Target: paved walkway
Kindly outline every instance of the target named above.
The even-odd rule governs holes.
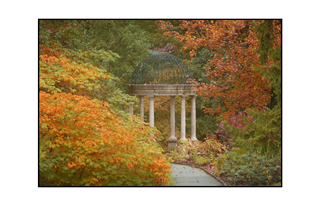
[[[174,179],[174,186],[224,186],[224,185],[201,169],[197,168],[193,168],[190,166],[186,165],[172,164],[171,171],[172,169],[172,174],[171,174]]]

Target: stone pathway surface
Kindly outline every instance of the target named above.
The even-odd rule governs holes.
[[[197,168],[193,168],[190,166],[186,165],[172,164],[171,171],[172,169],[172,174],[171,174],[174,179],[174,186],[224,186],[224,185],[201,169]]]

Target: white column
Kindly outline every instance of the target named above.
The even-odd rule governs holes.
[[[191,141],[195,141],[197,140],[196,135],[196,95],[194,95],[192,96],[191,105]]]
[[[130,116],[133,116],[133,104],[131,102],[129,105],[129,112]]]
[[[186,96],[183,95],[179,97],[181,97],[181,136],[180,141],[182,140],[186,140],[185,133],[186,135],[186,119],[185,106],[185,102]]]
[[[140,96],[140,116],[143,121],[144,119],[144,96]]]
[[[170,124],[171,134],[169,140],[177,140],[177,138],[175,136],[175,109],[174,100],[175,96],[170,96],[171,100],[170,98],[171,102],[170,100]]]
[[[153,127],[154,127],[154,95],[149,95],[149,105],[150,103],[149,108],[149,125]]]

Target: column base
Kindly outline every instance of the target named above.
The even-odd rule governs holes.
[[[177,140],[175,139],[169,139],[167,140],[168,144],[168,150],[169,152],[173,150],[176,150],[177,148]]]
[[[189,141],[185,138],[182,139],[181,137],[177,142],[178,144],[181,143]]]
[[[197,141],[197,138],[195,137],[191,137],[191,141]]]

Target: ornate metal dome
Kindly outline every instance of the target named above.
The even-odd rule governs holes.
[[[152,54],[141,62],[140,62],[133,73],[132,80],[132,84],[186,84],[187,80],[192,77],[189,67],[180,59],[171,54],[158,52],[152,52]]]

